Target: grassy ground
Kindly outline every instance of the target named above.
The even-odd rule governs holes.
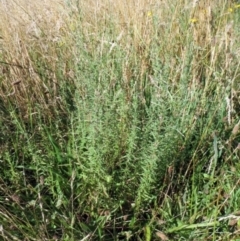
[[[0,199],[0,240],[105,240],[236,240],[240,235],[240,157],[240,46],[239,41],[240,5],[226,0],[207,0],[193,1],[121,0],[57,1],[0,0]]]

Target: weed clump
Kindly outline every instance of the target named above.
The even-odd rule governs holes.
[[[238,40],[239,6],[225,1],[195,1],[188,5],[185,0],[174,3],[167,1],[93,1],[74,3],[70,1],[36,1],[32,3],[23,0],[17,1],[0,1],[0,122],[1,126],[0,147],[1,174],[0,183],[0,235],[6,240],[148,240],[193,239],[197,235],[202,239],[218,240],[219,236],[228,239],[236,237],[239,231],[237,222],[239,201],[238,189],[239,132],[239,45]]]

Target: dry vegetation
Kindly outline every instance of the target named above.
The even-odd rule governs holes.
[[[144,74],[151,66],[150,52],[153,45],[158,45],[158,53],[153,53],[162,59],[163,64],[171,64],[173,84],[178,83],[183,70],[179,62],[179,58],[188,61],[190,48],[193,52],[191,61],[192,77],[188,84],[201,83],[201,79],[205,78],[206,87],[217,67],[222,69],[220,74],[225,75],[232,66],[236,66],[239,56],[239,51],[235,45],[237,36],[233,29],[233,23],[228,16],[232,12],[226,12],[230,4],[225,1],[179,1],[175,3],[168,1],[108,1],[79,2],[77,6],[70,4],[67,8],[62,1],[45,1],[41,2],[37,1],[29,3],[28,1],[2,1],[0,6],[1,16],[1,83],[1,94],[3,102],[9,99],[16,104],[22,116],[26,118],[30,115],[37,112],[36,106],[40,107],[42,112],[50,116],[55,106],[62,107],[59,92],[59,82],[64,78],[66,83],[74,81],[75,65],[77,49],[75,38],[80,28],[85,38],[85,48],[90,52],[97,55],[103,51],[111,51],[118,45],[126,51],[127,56],[135,55],[138,60],[140,75]],[[127,83],[132,77],[132,66],[126,61],[125,66],[122,66]],[[219,66],[216,62],[223,58],[225,66]]]
[[[66,77],[68,74],[68,65],[73,61],[66,48],[63,61],[61,54],[60,43],[63,37],[67,35],[66,31],[69,21],[69,14],[63,4],[58,1],[36,1],[32,2],[26,1],[2,1],[0,5],[1,11],[1,68],[1,100],[5,102],[11,102],[18,110],[21,117],[27,119],[40,111],[44,115],[49,117],[54,113],[54,109],[62,106],[59,94],[59,78],[58,73],[61,72],[61,78],[66,78],[66,82],[72,80]],[[71,44],[71,34],[69,31],[69,51]]]

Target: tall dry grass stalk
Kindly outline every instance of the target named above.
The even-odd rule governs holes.
[[[49,110],[60,102],[60,97],[58,91],[58,80],[56,74],[58,67],[64,68],[64,63],[60,55],[59,44],[66,34],[67,24],[69,19],[68,12],[61,1],[36,1],[30,2],[25,0],[15,1],[0,1],[0,7],[1,19],[0,24],[1,50],[0,59],[1,83],[0,96],[1,100],[7,103],[11,102],[15,107],[22,118],[27,118],[37,112],[39,107],[46,114],[50,114]],[[65,52],[66,63],[69,57]],[[69,36],[69,46],[71,46],[70,40],[71,36]]]

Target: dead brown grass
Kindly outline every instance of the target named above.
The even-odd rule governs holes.
[[[50,117],[54,111],[60,108],[64,112],[58,85],[63,85],[62,81],[74,83],[74,68],[75,56],[77,49],[74,37],[74,32],[81,31],[88,51],[93,55],[97,55],[104,49],[111,52],[115,44],[120,45],[133,60],[137,63],[140,78],[151,68],[151,54],[156,51],[155,55],[161,59],[163,65],[170,66],[172,84],[178,83],[183,74],[183,65],[179,64],[180,60],[188,61],[191,46],[193,50],[192,55],[191,69],[193,76],[189,83],[200,83],[204,77],[207,83],[218,67],[217,62],[224,57],[226,71],[236,58],[233,58],[235,38],[233,28],[229,21],[229,17],[226,11],[228,6],[225,0],[216,1],[202,0],[191,2],[184,0],[174,2],[167,0],[158,1],[154,0],[118,0],[101,0],[79,1],[78,5],[73,4],[69,7],[65,6],[62,0],[45,1],[9,0],[0,2],[0,34],[1,38],[0,67],[1,79],[0,98],[7,103],[14,103],[24,119],[38,112],[38,108],[47,113]],[[128,83],[135,73],[132,72],[133,65],[127,61],[123,67],[123,75]]]
[[[56,75],[57,63],[62,60],[59,59],[58,44],[66,33],[63,30],[67,28],[68,18],[68,13],[64,8],[63,4],[59,1],[34,1],[30,2],[25,0],[15,1],[1,1],[0,6],[1,19],[0,24],[0,34],[2,39],[1,44],[1,62],[0,69],[2,77],[0,93],[1,99],[6,103],[12,103],[18,111],[20,115],[23,119],[28,117],[37,113],[39,108],[45,112],[49,112],[58,103],[57,82]]]

